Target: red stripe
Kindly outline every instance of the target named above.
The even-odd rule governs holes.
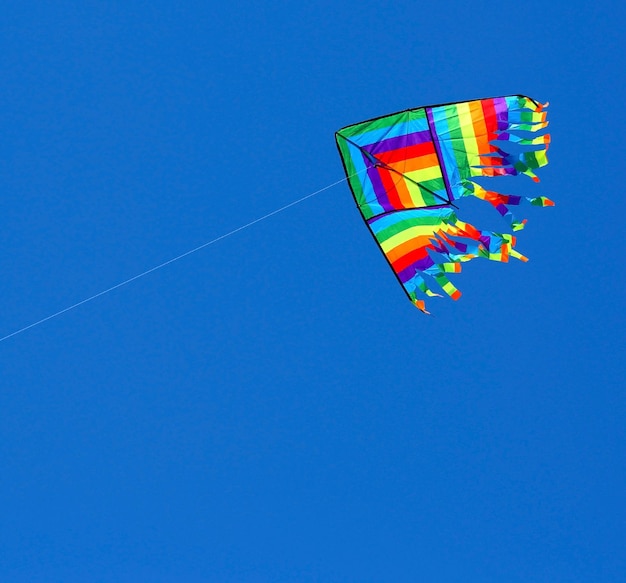
[[[403,256],[399,258],[391,264],[393,268],[396,273],[399,273],[411,265],[424,258],[428,255],[428,248],[432,246],[428,245],[423,247],[415,249]]]
[[[417,144],[410,146],[384,152],[375,155],[377,158],[384,163],[389,164],[412,158],[417,158],[426,155],[435,153],[434,143],[430,142],[425,142],[423,143]]]
[[[496,138],[497,124],[496,112],[495,107],[495,103],[493,99],[485,99],[481,100],[481,104],[486,125],[488,133],[488,137],[489,141],[490,141]]]
[[[382,168],[378,168],[379,175],[386,192],[387,198],[394,209],[400,209],[404,208],[397,190],[395,187],[394,182],[398,180],[402,180],[401,176],[398,175]]]

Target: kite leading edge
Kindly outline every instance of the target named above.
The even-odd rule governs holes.
[[[545,106],[526,96],[517,95],[415,108],[348,126],[336,132],[336,141],[353,196],[365,222],[411,301],[423,312],[427,313],[423,296],[441,296],[430,288],[433,279],[446,294],[456,300],[462,294],[450,281],[447,274],[461,272],[461,263],[477,257],[506,262],[510,256],[527,262],[525,257],[515,250],[516,238],[511,234],[480,230],[458,218],[454,201],[471,195],[488,202],[509,222],[512,231],[522,230],[527,220],[518,221],[508,208],[527,201],[536,206],[554,206],[547,197],[525,198],[486,190],[474,178],[525,174],[537,182],[536,169],[546,165],[550,136],[544,131],[547,126]]]

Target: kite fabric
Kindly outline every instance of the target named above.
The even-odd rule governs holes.
[[[511,234],[480,230],[457,218],[455,201],[470,195],[488,201],[507,220],[513,232],[522,229],[527,220],[518,221],[508,208],[526,201],[537,206],[554,206],[547,197],[526,198],[485,190],[474,178],[525,174],[538,183],[534,170],[546,165],[550,136],[544,131],[547,126],[545,106],[526,96],[516,95],[415,108],[348,126],[336,132],[336,142],[353,196],[365,222],[411,301],[426,314],[424,296],[441,296],[430,288],[433,281],[455,301],[461,294],[448,278],[447,274],[460,272],[462,262],[478,257],[504,262],[513,257],[524,261],[528,259],[515,250],[516,238]]]

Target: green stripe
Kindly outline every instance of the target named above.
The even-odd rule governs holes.
[[[370,131],[374,131],[389,128],[405,120],[407,116],[407,112],[400,112],[400,113],[376,119],[377,120],[368,121],[352,125],[342,129],[341,131],[344,136],[348,138],[351,138]]]
[[[414,217],[400,220],[396,223],[385,228],[380,231],[375,233],[376,239],[382,244],[391,237],[404,231],[409,228],[417,226],[438,226],[444,224],[456,222],[456,217],[453,213],[446,217],[442,217],[438,215],[429,214],[422,217]]]

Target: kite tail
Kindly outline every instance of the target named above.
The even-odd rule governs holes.
[[[493,261],[508,262],[511,257],[525,262],[529,259],[515,249],[516,237],[508,233],[498,233],[486,230],[480,230],[468,223],[458,220],[455,215],[451,215],[441,228],[436,231],[429,247],[429,256],[432,261],[432,265],[416,273],[414,277],[404,285],[412,302],[423,312],[428,313],[425,308],[425,302],[417,296],[418,290],[428,297],[441,296],[431,290],[422,274],[426,275],[433,279],[446,294],[455,300],[461,298],[461,292],[449,279],[447,274],[461,272],[461,263],[477,257],[481,257]]]
[[[473,196],[479,199],[489,202],[509,223],[514,231],[518,231],[524,228],[527,222],[527,219],[518,220],[508,206],[517,206],[525,202],[529,203],[534,206],[542,206],[540,207],[554,206],[554,202],[550,199],[544,196],[531,198],[514,195],[507,195],[485,189],[474,181],[466,180],[463,185],[464,191],[463,196]]]
[[[489,151],[478,152],[478,163],[471,166],[471,176],[478,176],[527,175],[537,183],[539,180],[534,171],[548,164],[547,152],[550,142],[550,135],[546,133],[532,137],[530,135],[545,129],[548,125],[545,108],[548,104],[539,104],[526,97],[507,98],[508,106],[507,110],[497,114],[497,129],[489,134]]]
[[[529,259],[514,249],[516,242],[516,237],[508,233],[498,233],[491,231],[477,229],[472,225],[458,220],[453,227],[456,232],[450,233],[456,236],[470,239],[473,243],[468,246],[468,250],[473,251],[477,255],[493,261],[506,262],[512,257],[525,262]]]
[[[420,274],[416,272],[415,276],[410,280],[404,284],[404,286],[413,304],[425,314],[430,314],[425,307],[425,301],[417,296],[417,290],[419,290],[425,295],[429,297],[442,297],[441,294],[432,291],[428,286],[424,278]]]

